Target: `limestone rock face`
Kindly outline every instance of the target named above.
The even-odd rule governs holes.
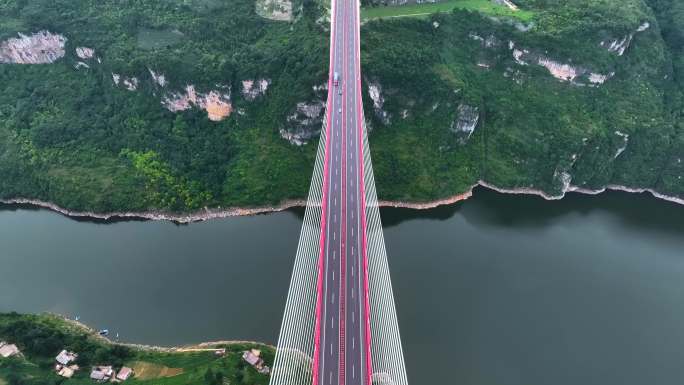
[[[175,112],[186,110],[194,106],[206,111],[210,120],[215,121],[220,121],[230,116],[233,110],[230,92],[230,87],[221,87],[228,88],[228,92],[217,90],[212,90],[206,93],[197,92],[194,85],[188,85],[184,92],[171,93],[162,100],[162,105],[170,111]]]
[[[600,86],[615,75],[615,71],[607,74],[593,72],[585,67],[577,65],[562,62],[531,51],[527,49],[517,48],[515,42],[509,41],[509,48],[516,64],[523,66],[535,64],[546,68],[553,77],[561,81],[570,83],[574,85],[579,85]]]
[[[622,132],[618,130],[614,132],[616,136],[622,138],[623,142],[620,146],[616,151],[614,158],[615,159],[621,155],[627,148],[629,141],[629,134]]]
[[[634,38],[635,34],[643,32],[650,28],[650,22],[644,22],[632,33],[620,38],[613,39],[609,39],[601,41],[600,46],[606,48],[610,52],[616,53],[619,56],[623,56],[625,52],[629,47]]]
[[[129,91],[137,91],[139,84],[139,79],[136,77],[128,77],[120,75],[121,74],[112,73],[112,80],[116,86],[122,85]]]
[[[19,33],[17,38],[11,38],[0,43],[0,63],[27,64],[45,64],[52,63],[65,56],[65,45],[67,38],[58,34],[53,34],[48,31],[43,30],[29,36]]]
[[[292,144],[299,146],[306,144],[311,139],[320,133],[325,115],[325,103],[321,100],[317,100],[312,102],[301,102],[297,104],[293,113],[286,118],[286,123],[279,131],[281,136]]]
[[[457,108],[457,116],[449,129],[456,134],[461,142],[464,143],[470,138],[476,128],[479,121],[479,110],[477,107],[461,104]]]
[[[242,81],[242,94],[245,99],[249,101],[253,101],[258,97],[265,94],[268,88],[272,81],[268,79],[259,79],[257,80],[246,80]]]
[[[256,0],[256,13],[262,17],[273,20],[280,21],[293,21],[293,5],[291,0]]]
[[[161,87],[165,87],[167,83],[167,81],[165,75],[161,73],[158,73],[149,68],[148,69],[148,70],[155,84],[156,84]]]
[[[369,96],[373,100],[374,112],[376,116],[380,119],[382,123],[386,125],[390,124],[390,117],[389,113],[383,110],[384,102],[385,102],[384,97],[382,93],[382,88],[379,82],[369,82],[368,88]]]
[[[93,58],[95,54],[95,50],[91,48],[85,47],[77,47],[75,50],[76,54],[80,59],[84,59],[84,60]]]

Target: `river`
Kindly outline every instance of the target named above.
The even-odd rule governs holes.
[[[566,385],[632,385],[681,383],[684,373],[684,207],[647,196],[613,192],[592,196],[570,194],[562,201],[548,202],[536,197],[505,195],[478,188],[471,200],[431,210],[383,209],[382,213],[410,384],[514,385],[541,384]],[[242,339],[276,343],[302,217],[301,209],[265,215],[227,218],[186,225],[148,221],[95,222],[73,220],[50,211],[22,206],[0,206],[0,311],[38,312],[51,311],[75,317],[96,328],[108,328],[126,342],[169,345],[224,339]]]

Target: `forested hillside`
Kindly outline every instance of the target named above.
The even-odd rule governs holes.
[[[392,199],[427,199],[463,190],[480,179],[501,187],[541,189],[549,195],[559,195],[565,190],[576,188],[597,190],[609,184],[654,188],[667,194],[680,196],[684,193],[683,132],[679,117],[681,92],[673,62],[681,61],[681,54],[665,42],[661,28],[681,29],[662,19],[643,1],[582,0],[570,2],[549,0],[517,1],[521,7],[536,13],[532,23],[528,25],[458,11],[448,15],[436,15],[427,20],[377,21],[366,25],[364,67],[367,78],[379,81],[385,90],[384,111],[393,118],[388,126],[374,120],[375,155],[380,195]],[[480,112],[477,126],[466,141],[448,130],[458,118],[459,105],[472,106]],[[372,103],[366,103],[366,111],[372,110]]]
[[[318,1],[294,2],[292,20],[268,20],[257,14],[255,0],[98,0],[0,0],[0,199],[36,198],[78,211],[193,211],[205,207],[256,206],[305,197],[313,165],[327,77],[328,31],[326,7]],[[462,10],[419,17],[369,20],[362,27],[362,70],[364,74],[364,102],[380,199],[424,201],[462,193],[481,180],[503,188],[537,189],[555,197],[575,188],[595,190],[611,184],[635,188],[652,188],[666,195],[684,197],[684,127],[681,122],[684,81],[684,5],[675,0],[517,0],[526,17],[498,16]],[[35,48],[29,57],[23,50]]]

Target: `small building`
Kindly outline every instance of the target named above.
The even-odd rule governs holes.
[[[91,379],[101,382],[107,381],[116,375],[116,373],[111,366],[98,366],[94,367],[93,366],[90,376]]]
[[[116,377],[117,380],[121,381],[125,381],[130,378],[134,375],[134,373],[132,369],[127,367],[122,367],[119,371]]]
[[[4,345],[0,345],[0,356],[4,358],[7,358],[21,354],[20,353],[20,351],[16,345],[12,344],[2,344]]]
[[[257,349],[251,349],[251,350],[243,352],[243,359],[257,370],[259,373],[266,374],[270,373],[270,368],[264,364],[264,360],[260,356],[261,352]]]
[[[260,357],[260,351],[256,349],[252,349],[249,351],[244,351],[243,354],[243,358],[246,362],[255,367],[260,366],[263,362],[263,361]]]
[[[55,358],[57,362],[63,366],[67,366],[78,358],[78,354],[64,350],[62,350],[59,355]]]
[[[75,373],[75,372],[79,370],[79,366],[78,365],[64,366],[57,364],[59,365],[56,365],[55,369],[58,375],[67,379],[72,378]]]
[[[224,348],[219,348],[221,349],[217,349],[214,351],[214,355],[218,357],[222,357],[225,356],[226,352],[226,349]]]

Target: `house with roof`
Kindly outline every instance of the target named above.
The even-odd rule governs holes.
[[[78,359],[78,354],[64,350],[62,350],[56,358],[55,358],[57,362],[63,366],[67,366],[72,362],[76,361],[77,357]]]
[[[245,351],[243,353],[243,359],[252,366],[255,367],[261,364],[263,361],[260,357],[260,351],[256,349],[251,349],[253,350]]]
[[[125,381],[130,378],[134,375],[134,373],[132,369],[125,366],[121,368],[116,376],[116,380],[123,381]]]
[[[113,377],[115,377],[116,373],[111,366],[98,366],[94,367],[93,366],[90,376],[91,379],[99,382],[103,382],[108,381]]]
[[[260,357],[261,351],[257,349],[251,349],[251,350],[243,352],[243,359],[252,366],[260,373],[264,374],[268,374],[270,372],[270,368],[264,364],[264,360]]]

